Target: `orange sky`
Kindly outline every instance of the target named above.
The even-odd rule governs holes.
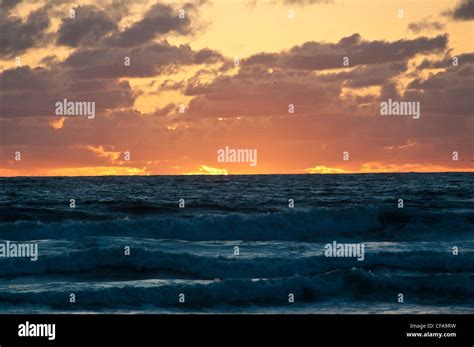
[[[75,1],[53,4],[46,1],[29,1],[18,4],[13,0],[4,0],[0,29],[6,37],[0,53],[0,176],[35,176],[314,173],[474,171],[473,157],[474,53],[472,1],[368,0],[336,0],[332,1],[286,0],[260,1],[251,0],[171,1]],[[389,100],[419,102],[421,111],[419,120],[409,116],[382,116],[379,103]],[[55,103],[62,100],[95,102],[96,117],[55,114]],[[218,161],[218,151],[226,148],[256,150],[258,160],[255,164]],[[126,57],[130,58],[130,65],[123,64]]]

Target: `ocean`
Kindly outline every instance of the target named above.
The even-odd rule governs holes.
[[[0,178],[0,244],[38,244],[37,261],[18,256],[0,257],[0,313],[345,313],[474,313],[474,186],[472,173],[309,175],[177,176]],[[349,256],[328,257],[325,248],[337,244],[364,244],[364,260]]]

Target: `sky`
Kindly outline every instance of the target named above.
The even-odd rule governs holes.
[[[474,0],[205,0],[187,1],[111,0],[95,1],[45,0],[32,1],[2,0],[0,8],[0,176],[169,175],[204,174],[255,174],[429,172],[474,171],[474,40],[473,36]],[[389,101],[419,104],[419,117],[409,114],[381,114],[381,104]],[[70,114],[58,112],[57,104],[65,101],[94,103],[95,117],[89,117],[76,109]],[[219,159],[218,153],[226,148],[256,153],[255,163]]]

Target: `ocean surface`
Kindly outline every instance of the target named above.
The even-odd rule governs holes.
[[[474,173],[441,174],[287,175],[36,178],[0,178],[0,242],[38,243],[38,261],[16,257],[0,257],[0,313],[54,313],[73,312],[120,313],[474,313]],[[325,244],[334,243],[365,243],[365,256],[363,262],[351,257],[325,257]],[[185,199],[185,208],[178,208],[179,199]],[[404,199],[404,208],[398,208],[398,199]],[[70,208],[70,199],[75,199],[76,208]],[[294,199],[294,208],[289,207],[288,199]],[[289,302],[289,293],[294,294],[294,303]],[[75,294],[75,303],[70,303],[71,293]],[[458,247],[458,255],[453,255],[453,247]],[[398,302],[399,294],[403,294],[403,303]],[[126,247],[130,247],[130,255],[125,254]],[[184,293],[184,303],[178,300]]]

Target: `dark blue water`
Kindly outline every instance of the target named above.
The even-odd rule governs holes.
[[[39,246],[39,260],[0,257],[0,312],[147,312],[151,313],[202,312],[235,313],[273,312],[286,313],[339,313],[426,312],[457,313],[474,312],[474,175],[470,173],[442,174],[310,175],[42,178],[0,178],[0,241],[37,242]],[[363,261],[352,258],[329,258],[324,255],[324,246],[334,241],[344,243],[365,243],[365,257]],[[295,208],[288,208],[288,199],[295,199]],[[185,199],[185,208],[178,208],[179,199]],[[397,208],[398,199],[404,199],[404,208]],[[185,303],[179,303],[179,293],[185,294]],[[289,293],[294,294],[295,303],[288,303]],[[76,295],[76,303],[69,302],[71,292]],[[404,303],[397,302],[400,292],[404,295]],[[459,247],[459,255],[453,255],[453,246]],[[70,199],[75,199],[76,207],[70,208]],[[126,246],[131,250],[130,255],[123,254]],[[239,247],[240,255],[234,255],[235,246]]]

